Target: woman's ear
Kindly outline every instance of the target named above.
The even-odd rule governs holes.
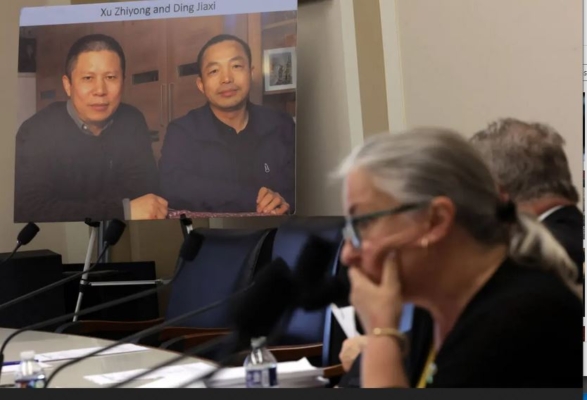
[[[434,244],[444,239],[447,235],[454,223],[456,215],[456,208],[454,203],[449,197],[441,196],[432,200],[430,208],[429,227],[425,237],[427,244]]]

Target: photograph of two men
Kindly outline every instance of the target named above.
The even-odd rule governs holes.
[[[193,7],[169,8],[169,2],[152,1],[30,8],[20,15],[19,78],[31,81],[21,93],[19,115],[25,115],[16,134],[15,193],[14,222],[106,221],[111,219],[142,220],[177,218],[182,214],[196,217],[286,215],[295,214],[296,78],[297,1],[254,1],[218,0],[214,9],[201,10],[195,2],[182,2]]]

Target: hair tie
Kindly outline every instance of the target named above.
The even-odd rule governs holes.
[[[500,202],[498,203],[496,211],[496,216],[499,221],[507,223],[515,223],[518,218],[517,213],[517,209],[516,205],[513,201],[509,200],[508,201]]]

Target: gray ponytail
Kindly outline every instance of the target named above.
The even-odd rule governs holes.
[[[529,266],[540,265],[555,272],[562,280],[575,290],[574,283],[577,279],[577,269],[573,262],[569,257],[566,251],[552,235],[544,225],[533,217],[528,215],[519,214],[517,223],[512,227],[510,245],[510,257],[520,264]]]
[[[436,128],[420,128],[397,134],[380,134],[370,138],[361,146],[355,149],[340,166],[337,175],[343,179],[352,169],[363,168],[370,173],[379,189],[392,195],[402,202],[427,202],[438,196],[450,197],[456,207],[456,223],[463,227],[479,242],[490,245],[504,243],[510,243],[510,258],[529,267],[551,270],[572,288],[576,275],[576,269],[563,248],[552,236],[542,224],[528,216],[518,214],[511,225],[497,216],[501,202],[496,185],[488,168],[475,148],[468,143],[463,136],[453,131]]]

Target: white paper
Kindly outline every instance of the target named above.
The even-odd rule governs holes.
[[[42,362],[48,362],[72,359],[84,356],[102,348],[103,347],[94,347],[92,348],[88,348],[68,350],[39,354],[35,357]],[[148,350],[148,348],[131,344],[124,344],[103,352],[97,355],[108,355],[135,352]]]
[[[293,362],[286,362],[278,363],[277,370],[278,382],[285,385],[289,384],[311,382],[315,381],[318,377],[323,375],[322,369],[314,367],[306,358]],[[245,383],[245,374],[244,367],[234,367],[221,370],[208,382],[209,386],[214,387],[242,387]]]
[[[173,388],[178,387],[201,375],[204,375],[214,369],[213,365],[201,362],[165,367],[139,378],[139,380],[156,380],[138,387],[143,388]],[[313,366],[304,358],[298,361],[278,363],[277,369],[278,379],[281,385],[289,387],[310,387],[318,385],[317,378],[323,375],[322,369]],[[233,367],[221,370],[208,382],[210,387],[244,387],[245,381],[245,374],[244,367]],[[84,378],[96,384],[103,386],[116,384],[133,377],[145,371],[146,368],[105,374],[85,376]],[[207,386],[202,382],[195,382],[188,387],[193,388],[203,388]]]
[[[157,380],[140,386],[137,388],[176,388],[180,387],[189,382],[195,378],[194,374],[179,373],[179,374],[167,376],[163,378]],[[203,382],[199,381],[189,385],[188,388],[206,388]]]
[[[335,304],[331,304],[331,308],[332,312],[336,319],[348,338],[358,336],[358,332],[356,326],[354,307],[350,306],[339,308]]]
[[[21,365],[18,364],[14,365],[2,366],[2,373],[15,373],[19,370],[20,366]],[[48,369],[51,368],[51,365],[40,362],[39,361],[39,365],[44,369]]]
[[[203,374],[212,370],[214,366],[210,364],[201,362],[198,362],[189,364],[170,366],[158,369],[138,379],[142,380],[161,379],[171,377],[179,377],[189,375],[193,378],[198,375]],[[133,370],[86,376],[84,378],[99,385],[111,385],[122,382],[139,374],[147,370],[148,369],[138,369]]]

